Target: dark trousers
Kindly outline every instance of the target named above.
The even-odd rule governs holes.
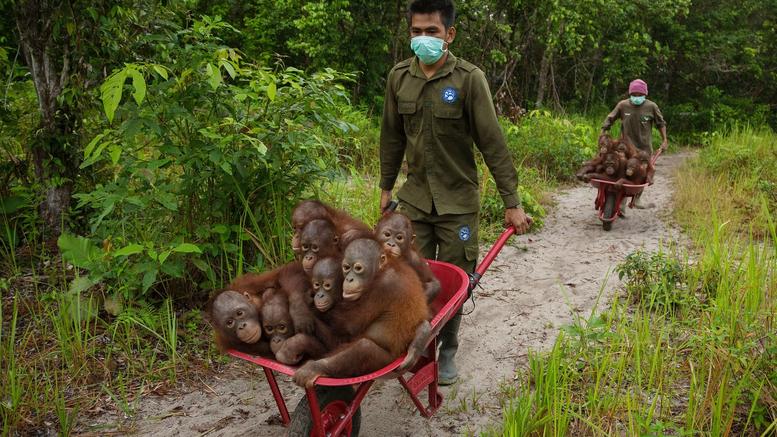
[[[424,258],[451,263],[461,268],[467,273],[474,272],[478,256],[479,213],[438,215],[435,210],[428,214],[404,202],[401,201],[397,211],[407,215],[411,220],[415,234],[415,244],[419,252]],[[442,329],[438,338],[439,344],[440,376],[447,378],[456,377],[456,369],[453,361],[458,348],[458,332],[461,321],[461,314],[456,314]]]

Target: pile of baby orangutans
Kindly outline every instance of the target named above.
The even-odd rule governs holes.
[[[614,140],[607,134],[599,136],[599,151],[596,157],[589,161],[585,162],[576,175],[579,180],[587,182],[593,179],[612,181],[619,188],[624,184],[639,185],[647,183],[652,185],[655,169],[651,161],[651,156],[649,152],[638,149],[624,140]]]
[[[318,376],[352,377],[378,370],[408,352],[399,370],[409,369],[423,353],[430,336],[430,304],[440,290],[440,284],[414,246],[412,225],[407,217],[398,213],[386,213],[373,230],[346,213],[314,200],[306,200],[296,206],[292,215],[293,234],[292,245],[297,260],[260,274],[251,273],[238,277],[209,300],[206,312],[215,333],[216,344],[222,352],[231,349],[272,358],[287,365],[301,365],[292,377],[298,385],[310,387]]]

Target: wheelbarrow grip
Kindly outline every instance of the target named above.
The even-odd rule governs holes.
[[[398,206],[398,202],[395,200],[391,200],[389,203],[381,212],[382,215],[386,215],[396,210]]]

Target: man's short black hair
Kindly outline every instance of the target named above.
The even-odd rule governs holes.
[[[407,17],[408,23],[411,23],[413,14],[427,14],[439,12],[445,29],[447,29],[453,26],[455,18],[455,7],[452,0],[412,0],[408,6]]]

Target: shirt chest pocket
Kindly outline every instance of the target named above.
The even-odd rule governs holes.
[[[455,136],[459,137],[467,133],[467,122],[464,116],[463,105],[459,102],[452,104],[438,104],[434,106],[434,112],[435,135],[444,136]]]
[[[416,102],[412,101],[398,101],[398,112],[402,118],[404,127],[405,134],[409,136],[414,136],[418,134],[421,126],[421,117],[418,110]]]

